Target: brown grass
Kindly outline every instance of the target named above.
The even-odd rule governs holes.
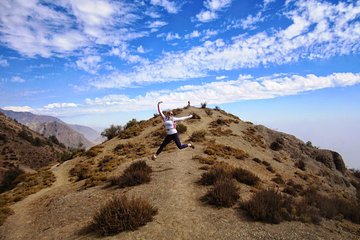
[[[225,178],[220,180],[215,183],[213,189],[212,189],[201,198],[202,201],[206,203],[220,207],[230,207],[234,205],[237,201],[239,199],[239,195],[237,191],[237,188],[232,180],[228,178]]]
[[[306,165],[304,161],[302,160],[300,160],[295,163],[295,167],[296,167],[302,170],[303,171],[307,170],[306,169]]]
[[[250,156],[245,152],[243,150],[234,148],[226,145],[218,144],[214,142],[210,142],[206,147],[205,151],[203,152],[209,155],[222,157],[227,158],[234,157],[241,160],[246,158]]]
[[[274,190],[262,190],[254,194],[254,196],[249,201],[241,203],[241,208],[245,210],[251,218],[255,220],[260,221],[271,223],[279,223],[282,221],[291,219],[291,199],[285,196]]]
[[[6,218],[14,213],[9,207],[7,207],[3,206],[5,207],[0,207],[0,225],[1,227],[4,222],[5,222]]]
[[[90,158],[94,157],[103,152],[102,151],[103,146],[98,145],[96,146],[95,146],[91,148],[83,154],[86,156]]]
[[[245,135],[243,135],[243,139],[247,141],[254,147],[261,146],[259,147],[266,148],[265,141],[262,136],[263,135],[257,134],[256,130],[252,127],[249,127],[245,130],[241,132]]]
[[[185,133],[187,131],[187,127],[183,124],[182,123],[178,123],[176,127],[176,131],[177,130],[179,134]]]
[[[137,144],[128,142],[126,143],[121,143],[116,146],[113,151],[118,155],[132,159],[132,160],[146,155],[150,152],[149,151],[148,147],[143,144]]]
[[[126,169],[125,168],[124,172],[121,176],[117,177],[113,177],[109,179],[111,184],[113,185],[117,185],[122,188],[132,186],[139,185],[141,184],[150,182],[151,178],[150,179],[150,174],[152,171],[151,167],[149,167],[146,163],[146,162],[141,160],[133,163]]]
[[[256,175],[249,171],[241,168],[236,168],[232,171],[232,175],[238,182],[243,183],[250,186],[255,186],[258,182],[259,184],[260,179]]]
[[[196,155],[191,159],[199,161],[199,163],[204,164],[210,165],[214,165],[216,162],[216,157],[205,157],[198,155]]]
[[[125,195],[115,197],[109,201],[106,205],[97,212],[90,227],[93,231],[102,236],[113,235],[123,231],[133,231],[153,220],[153,216],[157,214],[157,209],[152,206],[146,201],[140,198],[136,198],[128,199]]]
[[[206,131],[204,130],[200,130],[198,131],[194,131],[191,135],[189,139],[190,141],[195,142],[203,142],[205,139]]]

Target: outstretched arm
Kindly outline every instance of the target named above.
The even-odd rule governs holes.
[[[192,115],[188,115],[190,116],[178,117],[174,117],[173,120],[176,121],[181,121],[192,118],[194,116]]]
[[[161,110],[160,105],[162,102],[161,100],[159,103],[158,101],[157,108],[158,106],[158,111],[160,115],[162,118],[163,119],[165,119],[165,116]]]

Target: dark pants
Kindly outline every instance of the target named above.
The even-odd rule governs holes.
[[[179,133],[174,133],[176,134],[168,135],[167,135],[157,151],[156,154],[157,155],[161,153],[164,147],[172,141],[175,141],[176,144],[179,149],[182,149],[188,147],[188,145],[186,144],[181,144],[178,134]]]

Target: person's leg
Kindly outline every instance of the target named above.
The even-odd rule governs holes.
[[[173,138],[178,148],[181,149],[189,147],[189,144],[181,144],[178,134],[178,133],[171,135]]]
[[[160,146],[156,153],[156,155],[159,155],[162,151],[165,146],[173,140],[171,136],[172,135],[167,135]]]

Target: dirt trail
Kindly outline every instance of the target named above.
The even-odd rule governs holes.
[[[124,232],[114,236],[102,238],[101,239],[180,239],[184,240],[197,239],[222,239],[226,240],[239,239],[351,239],[358,239],[353,235],[328,231],[334,226],[320,226],[304,224],[297,222],[287,222],[275,225],[252,222],[246,219],[237,212],[236,208],[224,208],[218,209],[201,203],[199,199],[209,188],[195,184],[202,172],[199,168],[202,165],[192,159],[192,156],[203,151],[198,148],[194,150],[190,149],[166,151],[161,154],[156,161],[147,160],[153,170],[151,183],[123,189],[113,188],[105,188],[101,186],[79,191],[79,188],[74,187],[75,183],[68,183],[68,172],[74,163],[70,161],[52,169],[57,179],[53,186],[35,194],[14,205],[15,214],[10,217],[0,229],[0,239],[8,240],[17,239],[99,239],[96,235],[82,233],[82,229],[88,225],[97,209],[105,204],[111,195],[124,194],[143,198],[159,209],[153,221],[133,232]],[[125,164],[120,168],[124,168],[131,162]]]
[[[20,201],[11,206],[15,213],[9,217],[6,221],[3,226],[0,227],[0,239],[27,239],[29,231],[34,230],[29,227],[31,223],[35,223],[36,219],[32,210],[34,206],[38,201],[38,200],[51,194],[59,188],[69,183],[68,179],[68,175],[69,167],[71,166],[70,162],[66,162],[61,165],[57,164],[51,167],[51,171],[55,174],[56,180],[51,187],[43,189],[36,193],[31,195]]]

